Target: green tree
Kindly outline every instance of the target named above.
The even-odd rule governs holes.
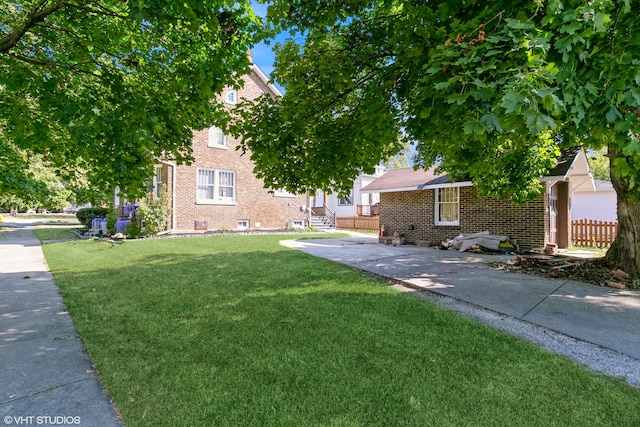
[[[537,179],[553,166],[562,148],[579,145],[596,149],[608,147],[613,185],[618,195],[619,235],[607,254],[608,260],[635,276],[640,276],[640,142],[640,22],[637,0],[555,0],[483,1],[477,0],[383,1],[379,0],[320,3],[272,0],[267,17],[274,29],[288,31],[295,37],[277,46],[274,77],[286,92],[282,98],[264,97],[253,105],[245,105],[242,128],[244,149],[250,151],[259,173],[269,183],[277,183],[291,191],[320,187],[346,188],[361,169],[369,170],[398,151],[398,138],[417,142],[415,164],[426,167],[440,161],[440,169],[455,177],[470,176],[481,194],[508,198],[519,203],[537,196],[543,191]]]
[[[72,169],[79,164],[86,168],[86,179],[99,191],[111,192],[118,184],[125,195],[134,196],[144,194],[144,183],[153,175],[153,163],[161,156],[181,162],[190,162],[192,130],[208,127],[225,114],[224,108],[212,101],[225,86],[238,86],[239,77],[248,65],[247,50],[262,33],[262,24],[254,15],[249,0],[167,0],[163,1],[117,0],[0,0],[0,155],[11,160],[0,169],[0,190],[17,191],[12,181],[17,181],[24,170],[19,149],[45,155],[54,166]]]
[[[411,159],[413,148],[410,142],[406,141],[401,141],[402,148],[397,154],[385,160],[384,165],[387,170],[400,168],[404,168],[412,166],[412,162]]]
[[[88,201],[82,197],[88,196],[88,187],[84,181],[81,169],[71,170],[60,170],[52,165],[43,155],[33,153],[13,147],[11,151],[0,153],[0,175],[4,177],[0,184],[0,207],[7,210],[14,207],[20,210],[31,208],[44,208],[50,210],[58,210],[72,203]],[[91,191],[92,195],[95,198],[95,191]]]
[[[594,179],[604,181],[611,181],[610,174],[610,166],[609,159],[606,152],[606,148],[604,148],[599,150],[595,150],[589,153],[589,163],[592,174]]]

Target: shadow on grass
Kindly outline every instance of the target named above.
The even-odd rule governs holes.
[[[638,411],[629,411],[629,404],[638,409],[638,392],[522,342],[423,301],[401,294],[347,267],[277,246],[277,239],[239,238],[217,240],[193,239],[117,245],[83,242],[47,246],[47,257],[64,299],[96,364],[127,425],[525,425],[549,425],[609,422],[629,426],[640,421]]]

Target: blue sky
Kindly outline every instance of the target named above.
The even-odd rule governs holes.
[[[274,54],[272,50],[273,46],[276,42],[282,41],[286,38],[286,34],[284,33],[275,38],[276,40],[271,41],[271,45],[266,45],[265,43],[261,43],[255,46],[252,50],[254,63],[259,66],[262,71],[269,76],[270,76],[273,70]],[[252,6],[256,14],[262,18],[266,16],[267,5],[257,3],[252,0]]]

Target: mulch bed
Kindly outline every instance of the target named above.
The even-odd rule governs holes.
[[[615,274],[615,269],[608,265],[605,259],[601,258],[589,260],[579,260],[571,258],[556,256],[533,256],[529,257],[516,255],[514,259],[508,262],[496,261],[487,263],[491,267],[500,270],[512,272],[516,272],[536,275],[549,278],[558,278],[577,281],[602,286],[606,286],[608,282],[613,282],[623,284],[628,289],[640,289],[640,281],[625,277]]]

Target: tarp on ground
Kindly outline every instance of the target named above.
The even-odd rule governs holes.
[[[450,246],[461,251],[466,251],[470,248],[477,245],[484,248],[496,251],[500,249],[500,243],[509,240],[509,236],[499,235],[490,235],[488,230],[482,232],[476,233],[465,236],[460,235],[450,241]]]

